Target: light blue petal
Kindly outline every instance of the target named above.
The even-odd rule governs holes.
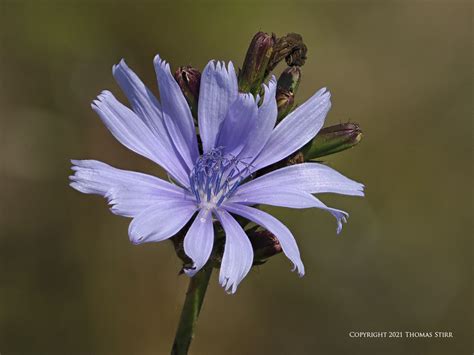
[[[287,227],[278,220],[269,214],[260,210],[250,207],[238,204],[230,204],[226,204],[225,209],[230,212],[241,216],[260,225],[272,233],[276,236],[286,256],[291,260],[294,265],[293,271],[297,270],[299,277],[303,276],[305,272],[304,266],[301,260],[299,249],[293,236]]]
[[[317,208],[325,210],[331,213],[337,220],[337,233],[339,234],[342,229],[342,222],[346,223],[349,215],[345,212],[337,209],[331,208],[327,206],[314,196],[307,192],[286,187],[281,188],[277,190],[267,187],[256,190],[252,193],[245,193],[241,194],[237,193],[224,203],[224,208],[229,203],[233,204],[237,203],[246,205],[263,204],[291,208]]]
[[[329,207],[326,205],[321,201],[315,197],[315,201],[316,200],[318,204],[319,205],[314,207],[319,208],[327,211],[333,215],[336,218],[337,222],[337,233],[338,235],[342,231],[343,223],[347,223],[347,218],[348,220],[349,215],[347,212]]]
[[[224,252],[220,271],[219,280],[220,284],[224,287],[227,292],[231,293],[235,293],[238,285],[247,274],[249,271],[253,263],[253,249],[248,237],[242,228],[232,216],[224,210],[218,210],[217,215],[224,229],[226,236]]]
[[[175,192],[163,191],[158,192],[152,188],[146,187],[135,187],[131,189],[128,187],[112,188],[106,196],[111,206],[111,211],[115,214],[123,216],[134,217],[151,205],[158,203],[164,203],[179,200],[194,202],[195,198],[186,191]]]
[[[237,98],[230,106],[225,119],[222,123],[218,136],[216,147],[223,147],[223,153],[235,156],[239,154],[246,145],[249,138],[249,133],[253,131],[257,121],[258,107],[254,97],[250,94],[239,94]]]
[[[212,251],[214,239],[214,234],[212,218],[212,214],[209,210],[201,209],[186,235],[184,241],[184,250],[187,256],[191,258],[194,263],[193,268],[183,270],[188,276],[192,277],[205,265],[209,258]]]
[[[126,96],[134,112],[142,119],[145,124],[156,137],[157,148],[155,153],[161,156],[162,166],[165,170],[169,171],[172,176],[183,176],[187,175],[187,166],[181,164],[182,160],[177,153],[166,129],[160,104],[154,95],[144,84],[140,79],[127,65],[123,59],[118,64],[113,66],[113,73],[114,77]]]
[[[134,112],[124,105],[119,102],[109,91],[103,91],[93,103],[92,108],[99,116],[110,131],[118,141],[131,150],[157,163],[170,173],[178,182],[184,186],[189,186],[189,179],[182,167],[176,159],[174,155],[167,155],[163,147],[152,132],[138,116]]]
[[[333,193],[356,196],[364,196],[364,185],[348,178],[326,165],[315,163],[302,163],[278,169],[246,183],[240,186],[237,193],[241,195],[251,195],[255,192],[257,192],[263,188],[267,188],[277,192],[282,188],[288,189],[289,188],[304,191],[310,193]]]
[[[154,95],[145,85],[140,79],[127,65],[123,59],[118,64],[113,66],[113,75],[119,85],[126,96],[133,110],[158,137],[169,140],[163,121],[160,104]]]
[[[158,242],[170,238],[183,228],[190,219],[197,209],[196,205],[193,201],[179,200],[176,199],[153,204],[135,217],[130,224],[129,229],[129,233],[130,241],[135,244],[139,244],[147,242]]]
[[[153,204],[162,201],[177,200],[193,200],[193,197],[186,190],[155,177],[137,172],[122,170],[112,167],[102,162],[91,160],[72,160],[74,175],[70,176],[71,183],[71,187],[81,192],[88,194],[96,194],[107,198],[113,213],[127,217],[134,217]]]
[[[248,133],[247,141],[246,145],[240,154],[241,159],[251,158],[253,160],[260,152],[269,139],[276,122],[277,116],[277,105],[275,96],[276,94],[277,83],[275,78],[273,75],[268,85],[264,85],[265,94],[263,103],[258,109],[258,115],[254,125]]]
[[[157,55],[154,60],[155,69],[158,81],[163,117],[168,132],[175,147],[190,170],[191,170],[199,154],[198,150],[196,134],[194,123],[190,109],[180,88],[170,71],[169,64],[164,61]]]
[[[236,192],[229,200],[229,202],[248,204],[267,204],[277,206],[293,208],[307,208],[314,207],[326,210],[332,214],[337,220],[338,225],[337,234],[342,230],[342,223],[347,221],[348,215],[346,212],[329,207],[310,194],[317,193],[335,193],[356,196],[363,196],[364,185],[348,178],[344,176],[335,170],[325,165],[316,163],[304,163],[294,165],[276,170],[244,184],[238,188]]]
[[[236,193],[225,202],[238,203],[247,205],[264,204],[283,207],[300,209],[303,208],[310,208],[315,207],[314,197],[311,194],[297,190],[283,189],[276,190],[268,188],[263,188],[250,193]]]
[[[326,116],[331,106],[330,97],[330,93],[323,88],[307,101],[292,112],[280,123],[276,127],[273,131],[268,141],[253,164],[255,171],[279,161],[283,159],[302,147],[314,137],[322,127]]]
[[[237,98],[238,94],[237,79],[233,64],[229,62],[227,69],[224,64],[220,62],[210,61],[206,66],[201,76],[198,110],[199,129],[204,153],[216,147],[216,142],[221,124],[225,118],[232,102]]]

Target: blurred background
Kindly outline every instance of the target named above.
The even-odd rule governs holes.
[[[336,235],[334,218],[323,211],[267,208],[290,227],[298,241],[308,274],[302,280],[290,271],[290,263],[282,254],[250,272],[234,296],[225,295],[214,272],[190,354],[467,354],[472,352],[472,54],[472,5],[468,2],[449,1],[333,2],[107,2],[0,1],[0,9],[0,354],[166,354],[170,350],[187,284],[186,276],[178,276],[180,265],[170,242],[133,246],[128,242],[127,227],[130,220],[112,215],[101,197],[83,195],[68,187],[69,159],[99,159],[117,167],[164,176],[162,171],[151,162],[126,150],[113,138],[90,108],[90,102],[104,88],[123,98],[111,75],[111,67],[123,57],[154,91],[156,86],[152,60],[157,52],[175,67],[188,64],[202,69],[209,59],[231,60],[240,66],[252,35],[259,30],[281,34],[300,32],[309,50],[297,99],[301,103],[323,85],[333,93],[333,106],[326,125],[349,121],[359,122],[366,136],[358,147],[325,159],[332,167],[367,185],[366,198],[323,196],[325,202],[352,214],[340,237]],[[452,331],[452,339],[352,339],[349,331]]]

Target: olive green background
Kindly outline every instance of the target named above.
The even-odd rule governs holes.
[[[298,241],[307,273],[301,280],[290,270],[290,263],[282,254],[250,272],[234,296],[226,295],[213,275],[190,354],[472,354],[472,86],[472,8],[469,2],[450,1],[296,2],[97,2],[0,1],[0,354],[168,354],[188,279],[178,275],[180,264],[169,242],[132,246],[127,239],[128,220],[110,214],[102,197],[82,195],[68,187],[69,159],[99,159],[115,166],[164,176],[162,171],[151,162],[126,150],[108,133],[90,107],[90,102],[103,89],[109,89],[123,98],[111,75],[111,66],[123,58],[156,91],[152,59],[157,52],[175,67],[188,64],[201,68],[211,59],[231,60],[240,66],[253,33],[261,30],[281,35],[292,31],[302,34],[309,51],[297,100],[302,102],[323,85],[333,93],[333,107],[327,118],[327,125],[350,120],[360,123],[366,136],[358,147],[326,159],[331,166],[366,185],[366,197],[322,196],[325,202],[352,214],[340,237],[336,235],[334,218],[321,210],[268,209],[290,227]],[[453,339],[350,339],[349,331],[452,331]]]

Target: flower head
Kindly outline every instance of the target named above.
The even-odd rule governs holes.
[[[114,214],[133,218],[128,229],[131,243],[158,242],[172,237],[193,219],[184,239],[184,250],[194,265],[184,271],[191,277],[204,266],[210,257],[214,242],[213,222],[218,219],[226,234],[219,281],[226,290],[233,293],[251,268],[253,261],[252,243],[233,215],[241,216],[263,227],[277,238],[281,249],[291,261],[300,276],[304,275],[304,268],[295,239],[287,227],[271,215],[254,207],[259,204],[296,208],[318,208],[326,210],[337,218],[339,232],[348,215],[344,212],[327,206],[312,194],[333,193],[363,196],[363,185],[347,178],[327,166],[311,162],[285,167],[256,178],[254,173],[285,158],[301,148],[318,133],[331,106],[329,92],[322,88],[275,127],[277,116],[276,81],[273,77],[265,87],[262,104],[253,95],[239,93],[234,65],[212,61],[207,64],[201,76],[198,104],[198,122],[202,148],[198,142],[192,115],[188,104],[167,63],[157,56],[154,62],[159,86],[160,100],[155,97],[123,60],[113,68],[113,75],[129,100],[131,109],[116,100],[112,93],[105,91],[91,104],[112,134],[126,147],[158,164],[168,172],[172,182],[141,173],[117,169],[99,161],[89,160],[72,160],[74,175],[70,177],[72,187],[83,193],[102,195],[107,198]]]

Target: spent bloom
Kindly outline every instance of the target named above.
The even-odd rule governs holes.
[[[220,271],[219,282],[229,292],[233,293],[252,266],[254,256],[251,241],[233,215],[240,216],[261,226],[276,237],[285,255],[290,259],[299,275],[304,275],[304,268],[295,239],[287,227],[271,215],[255,207],[259,204],[296,208],[318,208],[328,211],[336,218],[339,232],[348,215],[343,211],[326,206],[313,194],[328,193],[363,196],[363,185],[348,178],[327,166],[313,162],[287,166],[255,178],[256,172],[287,157],[304,146],[318,133],[331,106],[330,94],[324,87],[277,124],[276,81],[274,77],[263,88],[263,100],[250,94],[239,93],[237,77],[232,63],[210,61],[202,72],[197,111],[200,142],[197,137],[193,117],[187,102],[167,63],[156,55],[154,62],[160,93],[159,101],[123,60],[113,67],[113,75],[129,101],[131,108],[121,104],[110,91],[103,91],[91,106],[118,141],[131,150],[153,161],[167,171],[170,182],[142,173],[118,169],[96,160],[72,160],[74,175],[70,177],[72,187],[83,193],[100,195],[106,197],[114,214],[132,218],[128,231],[131,243],[158,242],[172,237],[193,219],[184,239],[184,251],[194,264],[183,271],[191,277],[205,265],[213,251],[214,235],[213,222],[218,220],[225,232],[225,244]]]

